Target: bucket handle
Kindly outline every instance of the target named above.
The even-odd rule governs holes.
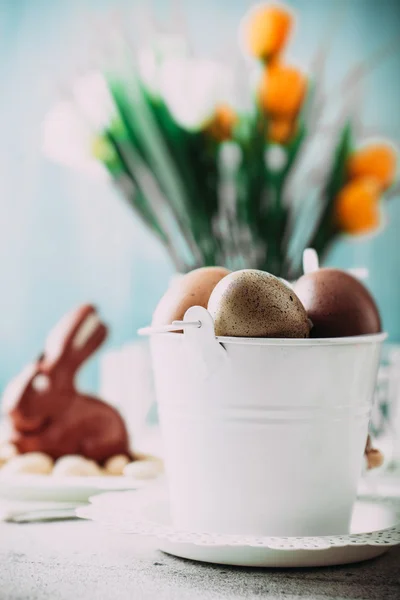
[[[175,320],[171,324],[160,326],[151,326],[140,328],[137,333],[142,336],[146,336],[163,333],[180,331],[189,328],[199,328],[202,326],[202,322],[198,320],[196,321],[185,321]]]
[[[149,335],[166,333],[176,331],[184,331],[183,341],[185,345],[185,358],[188,368],[194,365],[194,369],[196,373],[196,377],[203,379],[209,377],[226,363],[227,359],[227,352],[224,346],[215,338],[214,322],[212,316],[205,308],[198,306],[193,306],[186,311],[183,321],[173,321],[173,323],[168,325],[143,328],[137,331],[141,335]]]

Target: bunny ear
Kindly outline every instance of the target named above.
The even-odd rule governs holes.
[[[107,334],[107,330],[105,326],[100,320],[96,310],[92,305],[83,305],[65,315],[54,328],[48,336],[45,347],[45,361],[47,365],[66,361],[70,366],[77,367],[97,349],[102,344],[105,339]]]
[[[71,336],[71,342],[72,346],[75,350],[80,351],[86,347],[92,338],[96,333],[98,329],[102,324],[96,312],[90,312],[80,321],[79,325],[74,332],[73,336]]]

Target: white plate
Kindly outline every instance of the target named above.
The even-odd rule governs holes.
[[[121,533],[129,533],[156,538],[158,549],[173,555],[192,560],[214,563],[253,567],[295,567],[336,565],[362,561],[381,555],[390,547],[400,544],[400,501],[371,497],[359,498],[355,506],[350,535],[292,538],[221,535],[207,533],[180,531],[174,528],[169,517],[168,501],[165,489],[157,485],[156,490],[149,488],[133,494],[129,492],[104,494],[91,500],[92,504],[87,507],[78,508],[76,512],[79,517],[92,520]]]
[[[72,502],[86,502],[89,497],[102,492],[128,490],[139,489],[148,483],[146,481],[120,476],[110,476],[94,477],[90,476],[74,477],[66,477],[47,475],[20,475],[0,475],[0,499],[47,501]]]

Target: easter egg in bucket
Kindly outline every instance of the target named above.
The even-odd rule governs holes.
[[[215,332],[217,336],[285,338],[304,338],[309,336],[310,323],[305,310],[302,304],[292,289],[278,278],[266,272],[253,269],[245,269],[231,273],[219,281],[212,292],[208,304],[208,309],[214,319]]]
[[[317,256],[312,249],[308,249],[304,255],[305,274],[294,284],[294,291],[302,302],[312,323],[311,336],[315,338],[342,337],[381,333],[381,321],[378,308],[372,296],[365,286],[355,277],[349,273],[342,270],[330,268],[319,268]]]
[[[192,306],[201,306],[206,308],[210,296],[214,288],[220,280],[231,272],[223,267],[203,267],[192,271],[180,277],[173,284],[166,292],[159,302],[154,312],[152,322],[152,326],[159,326],[168,325],[177,320],[182,320],[186,311]]]

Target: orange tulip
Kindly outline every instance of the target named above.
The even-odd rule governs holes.
[[[348,162],[348,175],[350,179],[361,177],[370,177],[376,179],[382,189],[385,189],[393,183],[396,171],[397,155],[393,147],[387,144],[381,143],[367,146],[358,150],[351,155]]]
[[[379,202],[379,186],[374,179],[368,178],[361,178],[349,182],[344,186],[337,196],[335,210],[335,217],[336,223],[341,231],[351,234],[361,234],[370,232],[378,228],[380,224],[381,218]]]
[[[293,22],[293,16],[291,12],[282,5],[276,4],[256,6],[248,16],[244,31],[245,40],[251,54],[257,58],[267,61],[273,56],[281,52],[285,46],[291,30]]]
[[[268,126],[268,139],[273,142],[279,144],[286,144],[292,139],[294,134],[296,130],[296,123],[291,120],[279,119],[269,121]]]
[[[305,97],[307,89],[307,80],[304,74],[294,68],[278,64],[266,70],[262,79],[259,94],[260,105],[268,114],[278,119],[290,120],[295,118],[301,107]]]
[[[229,105],[223,104],[218,106],[212,119],[207,128],[210,135],[220,142],[225,141],[232,138],[233,129],[238,119],[237,115]]]

